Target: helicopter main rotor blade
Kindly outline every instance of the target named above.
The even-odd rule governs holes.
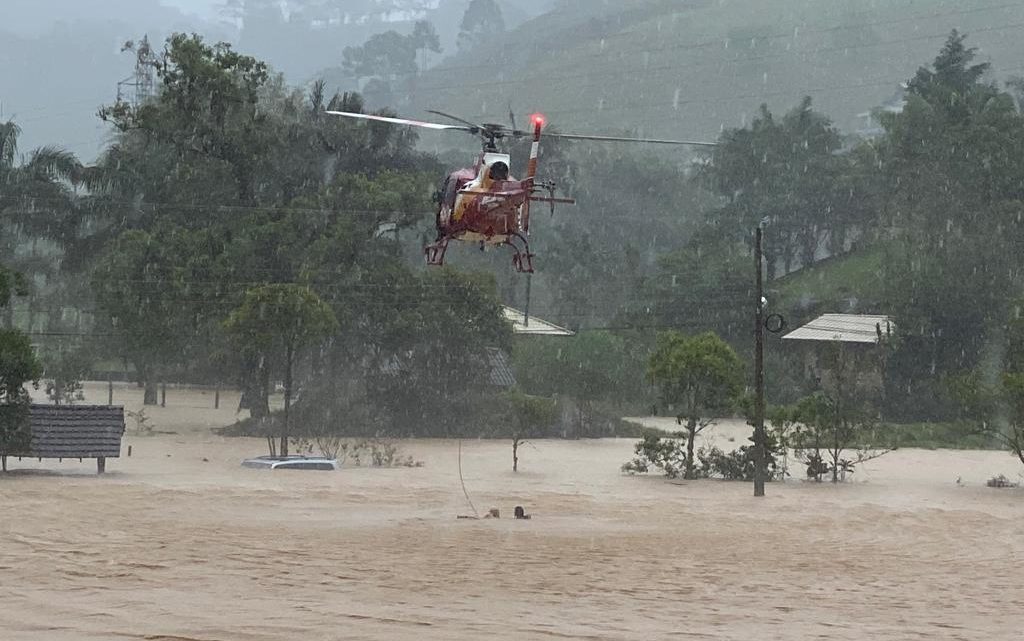
[[[702,146],[715,147],[718,143],[695,141],[687,141],[660,139],[640,138],[609,136],[578,135],[574,134],[550,133],[544,133],[543,137],[554,137],[575,140],[595,141],[604,142],[630,142],[654,144],[677,145]]]
[[[459,125],[451,125],[406,119],[381,116],[349,112],[333,111],[328,110],[324,113],[345,117],[389,123],[391,124],[415,126],[435,130],[449,130],[466,131],[474,134],[478,129],[476,126],[467,127]]]
[[[466,120],[460,117],[445,113],[440,111],[434,110],[427,110],[427,113],[429,113],[441,116],[450,119],[468,126],[474,129],[479,129],[482,127],[477,124]]]

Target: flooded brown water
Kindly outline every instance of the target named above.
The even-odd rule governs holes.
[[[108,475],[96,478],[92,461],[13,461],[16,472],[0,479],[0,638],[42,640],[501,639],[1021,639],[1024,621],[1024,490],[984,488],[985,479],[999,472],[1016,479],[1021,466],[1000,452],[900,451],[871,462],[840,487],[792,481],[769,485],[767,498],[753,499],[750,485],[710,481],[678,483],[619,474],[619,466],[631,456],[632,441],[535,442],[520,451],[522,470],[513,474],[509,442],[464,441],[461,459],[467,488],[478,510],[499,507],[501,520],[456,520],[471,511],[460,487],[456,441],[404,441],[403,451],[423,461],[423,468],[377,469],[349,468],[333,473],[260,471],[239,468],[241,458],[264,453],[260,440],[220,438],[207,428],[232,422],[238,397],[212,412],[212,396],[170,390],[167,408],[147,409],[160,436],[127,435],[134,456],[108,462]],[[744,426],[727,423],[711,436],[722,446],[743,439]],[[117,401],[135,407],[137,390],[119,388]],[[507,519],[518,504],[534,515],[528,522]],[[93,401],[106,393],[91,387]]]

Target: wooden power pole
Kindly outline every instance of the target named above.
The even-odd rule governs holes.
[[[764,372],[764,333],[765,329],[763,287],[763,269],[762,244],[763,232],[762,225],[758,224],[755,235],[756,302],[755,315],[755,387],[754,432],[755,463],[754,480],[754,497],[761,497],[765,495],[766,457],[766,436],[764,423],[765,413]]]

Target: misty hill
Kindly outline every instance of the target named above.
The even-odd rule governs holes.
[[[813,96],[816,108],[829,114],[847,132],[867,124],[859,115],[891,98],[918,67],[930,61],[953,28],[967,33],[981,60],[994,62],[993,78],[1001,79],[1024,72],[1024,39],[1024,4],[993,0],[870,0],[854,3],[844,0],[776,0],[770,3],[751,0],[644,0],[627,3],[564,0],[556,10],[524,24],[472,55],[453,58],[418,78],[408,103],[399,107],[415,115],[432,107],[478,119],[505,122],[510,101],[519,114],[542,109],[553,123],[565,129],[609,132],[629,129],[644,135],[715,138],[721,128],[745,125],[763,101],[778,112],[791,108],[804,94]]]
[[[385,13],[377,0],[244,0],[240,2],[216,0],[3,0],[0,12],[0,119],[13,118],[23,129],[22,152],[48,143],[65,147],[87,162],[95,159],[109,131],[95,116],[98,107],[116,99],[118,81],[132,74],[133,57],[119,50],[124,41],[147,35],[158,49],[166,36],[175,31],[200,33],[210,40],[231,42],[242,52],[260,58],[285,75],[289,84],[302,85],[325,69],[339,64],[344,47],[361,43],[371,35],[392,29],[409,32],[415,20],[427,19],[436,25],[447,50],[453,48],[459,24],[469,0],[396,0]],[[508,25],[518,25],[550,6],[554,0],[512,0],[504,4]]]

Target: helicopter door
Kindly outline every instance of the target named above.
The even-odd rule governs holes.
[[[438,193],[438,197],[439,205],[437,217],[437,226],[440,229],[446,226],[450,223],[451,215],[453,211],[458,190],[458,179],[453,175],[449,175],[442,185]]]

